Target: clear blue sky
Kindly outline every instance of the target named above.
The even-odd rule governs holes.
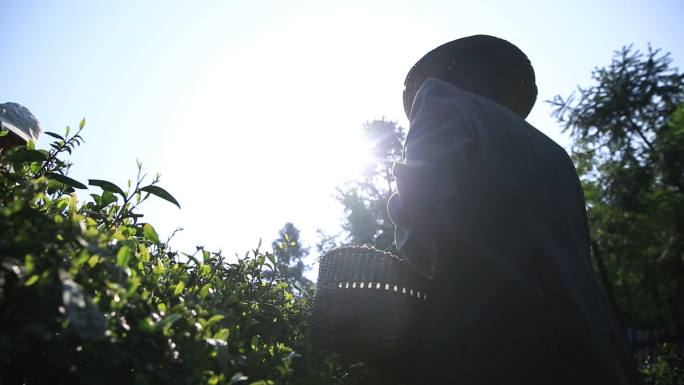
[[[255,247],[260,237],[269,243],[287,220],[302,228],[305,241],[313,246],[317,227],[335,230],[342,212],[332,198],[334,187],[352,176],[364,152],[358,133],[363,122],[384,116],[405,126],[401,98],[403,79],[410,66],[428,50],[454,38],[481,33],[505,37],[526,52],[535,67],[540,96],[529,122],[565,146],[569,142],[549,115],[550,107],[541,102],[557,94],[569,94],[577,84],[588,84],[591,68],[609,63],[613,51],[628,43],[645,50],[648,43],[671,52],[676,64],[684,61],[684,3],[680,0],[628,1],[339,1],[56,1],[0,0],[0,35],[3,39],[0,64],[0,102],[16,101],[30,108],[48,130],[61,132],[66,125],[76,126],[81,117],[87,117],[86,144],[75,153],[73,175],[76,179],[101,178],[123,185],[134,173],[136,157],[151,174],[160,171],[163,185],[181,201],[182,211],[164,202],[150,203],[143,211],[164,235],[180,225],[186,229],[178,238],[177,245],[190,251],[196,243],[233,253]]]

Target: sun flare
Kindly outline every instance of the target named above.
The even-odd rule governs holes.
[[[349,135],[339,139],[339,145],[326,156],[323,161],[316,164],[316,174],[328,172],[333,176],[338,184],[341,184],[361,177],[364,169],[375,162],[372,156],[372,144],[362,138],[361,135]]]

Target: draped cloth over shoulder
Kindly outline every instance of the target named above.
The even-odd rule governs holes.
[[[433,296],[423,340],[416,363],[415,382],[424,384],[638,384],[638,375],[622,330],[600,292],[590,261],[588,230],[583,192],[573,163],[563,149],[517,115],[490,99],[465,91],[438,79],[424,81],[415,98],[410,112],[410,127],[405,146],[405,162],[394,167],[399,191],[390,199],[388,210],[396,226],[396,246],[415,266],[434,276]]]

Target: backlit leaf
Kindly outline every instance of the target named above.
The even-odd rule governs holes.
[[[222,315],[215,315],[211,317],[210,317],[208,321],[207,322],[206,327],[208,327],[221,320],[226,317]]]
[[[182,314],[173,313],[175,314],[170,314],[162,320],[162,325],[165,327],[171,326],[174,323],[182,318]]]
[[[123,190],[113,183],[105,180],[91,179],[89,179],[88,182],[89,185],[96,186],[101,188],[105,191],[109,191],[120,195],[125,198],[125,194]]]
[[[220,329],[217,333],[214,334],[214,338],[217,339],[222,340],[226,340],[229,338],[230,334],[230,330],[226,328],[222,328],[224,329]]]
[[[175,286],[174,291],[174,295],[180,295],[184,289],[185,287],[185,286],[184,282],[180,282]]]
[[[211,287],[211,284],[207,283],[208,284],[203,285],[200,290],[199,293],[200,298],[204,299],[208,294]]]
[[[159,238],[157,233],[153,226],[148,223],[147,223],[143,225],[143,234],[145,239],[154,243],[159,243]]]
[[[89,259],[87,263],[91,268],[96,266],[99,261],[99,257],[96,253],[89,258]]]
[[[8,160],[13,163],[20,163],[41,162],[47,160],[49,155],[46,151],[42,150],[35,150],[29,149],[25,147],[19,147],[14,150],[7,155]]]
[[[69,177],[57,173],[51,172],[49,172],[45,175],[50,179],[52,179],[59,182],[71,187],[81,189],[87,189],[87,186]]]
[[[60,140],[65,141],[65,138],[62,136],[53,132],[47,131],[45,131],[44,134]]]
[[[30,255],[26,255],[25,258],[24,264],[25,274],[31,274],[33,271],[35,267],[34,258]]]
[[[39,279],[39,276],[37,275],[33,275],[26,281],[25,286],[31,286],[36,283]]]
[[[179,203],[172,195],[162,188],[154,185],[151,185],[140,188],[140,191],[147,192],[170,202],[174,204],[179,208],[181,207]]]
[[[116,256],[117,264],[118,265],[122,267],[126,267],[130,259],[131,251],[129,247],[127,246],[122,246],[117,253],[117,258]]]

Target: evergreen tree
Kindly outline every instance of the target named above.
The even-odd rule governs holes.
[[[287,222],[279,232],[279,237],[272,242],[273,253],[276,258],[277,270],[281,271],[281,275],[285,278],[288,283],[293,284],[299,288],[307,290],[312,287],[312,282],[302,274],[309,268],[302,260],[309,254],[309,249],[301,244],[300,235],[300,231],[295,227],[293,223]]]
[[[372,245],[380,249],[396,252],[393,247],[394,237],[393,233],[394,227],[387,213],[387,203],[390,197],[396,190],[392,169],[394,162],[401,161],[403,152],[403,143],[405,136],[404,129],[391,121],[382,119],[369,122],[363,125],[363,133],[366,140],[372,144],[371,150],[372,162],[366,167],[362,178],[339,187],[337,198],[344,208],[345,216],[342,223],[343,233],[338,237],[328,237],[322,236],[322,240],[319,244],[319,250],[323,252],[339,244]]]
[[[684,75],[673,68],[671,56],[650,48],[642,53],[630,46],[616,52],[610,66],[593,70],[593,85],[565,98],[557,96],[551,102],[555,107],[554,115],[570,133],[573,140],[572,151],[585,191],[591,235],[593,260],[608,297],[625,326],[674,331],[666,338],[684,343],[684,82]]]

